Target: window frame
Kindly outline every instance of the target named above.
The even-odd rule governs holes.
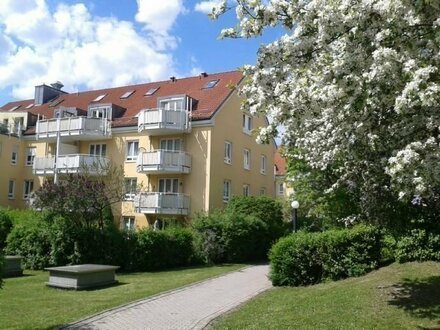
[[[159,178],[158,183],[158,192],[160,193],[164,193],[175,194],[179,193],[180,182],[182,182],[177,178]],[[167,191],[167,183],[169,180],[170,184],[171,191]],[[164,183],[162,184],[161,185],[161,180]],[[161,187],[162,185],[162,189]]]
[[[89,155],[91,156],[102,157],[106,157],[106,143],[101,143],[103,144],[97,143],[99,144],[90,144],[89,147]],[[99,146],[99,155],[97,152],[97,146]],[[93,148],[93,154],[92,151],[92,146]]]
[[[14,147],[11,152],[11,157],[10,164],[13,165],[17,165],[18,159],[18,151],[16,147]]]
[[[223,182],[223,201],[224,203],[228,203],[230,201],[231,197],[232,189],[232,185],[231,180],[229,180],[225,179]]]
[[[11,200],[15,199],[16,184],[16,180],[14,179],[10,179],[8,182],[8,199]],[[12,186],[11,185],[12,182]],[[12,188],[12,191],[11,189]]]
[[[132,201],[134,200],[137,193],[137,177],[125,177],[124,180],[124,201]],[[129,185],[130,189],[126,189]],[[134,182],[134,187],[133,185]]]
[[[284,183],[282,182],[278,182],[277,187],[277,195],[284,196],[284,191],[285,191],[284,187]]]
[[[127,231],[134,231],[135,229],[136,220],[135,216],[122,216],[121,229]],[[127,225],[128,223],[128,227]]]
[[[33,191],[34,185],[34,180],[24,180],[23,185],[23,200],[29,200],[31,195]]]
[[[253,121],[251,116],[245,113],[243,113],[243,120],[242,124],[243,132],[248,135],[251,135],[252,133],[253,125]]]
[[[243,184],[242,189],[243,196],[247,197],[251,195],[250,192],[250,185],[248,184]]]
[[[178,138],[162,138],[164,139],[160,139],[159,146],[159,150],[170,151],[182,151],[183,140]],[[172,144],[172,148],[170,150],[168,147],[170,142]],[[164,143],[166,144],[166,148],[162,148],[162,144]],[[178,143],[179,147],[177,150],[176,146]]]
[[[128,162],[134,162],[138,159],[137,158],[139,151],[139,140],[127,140],[126,143],[126,157],[125,161]],[[134,147],[130,149],[130,145],[134,145]],[[136,146],[137,143],[137,148]]]
[[[243,168],[246,170],[250,170],[251,168],[251,153],[250,149],[244,148],[243,153]]]
[[[26,152],[26,157],[25,166],[33,166],[36,154],[36,147],[27,147]]]
[[[224,141],[224,163],[231,165],[232,163],[232,142],[228,141]]]
[[[260,160],[260,173],[264,175],[266,175],[267,169],[267,156],[265,155],[261,155]]]

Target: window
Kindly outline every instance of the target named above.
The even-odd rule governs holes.
[[[19,106],[14,106],[14,107],[8,110],[9,111],[11,112],[16,110],[22,105],[17,105]]]
[[[250,185],[246,184],[244,184],[243,187],[243,196],[250,196]]]
[[[266,194],[266,188],[262,187],[261,189],[260,187],[260,193],[259,191],[260,196],[265,196]]]
[[[228,164],[231,164],[232,162],[232,143],[228,141],[225,141],[224,146],[224,162]]]
[[[266,174],[267,162],[267,157],[265,155],[261,155],[260,162],[260,173],[262,174]]]
[[[179,180],[174,178],[167,178],[165,179],[159,179],[159,192],[170,193],[178,193]]]
[[[130,231],[135,229],[135,217],[126,217],[124,216],[122,220],[122,229],[125,230]]]
[[[139,141],[137,140],[135,141],[127,141],[126,160],[129,161],[135,161],[137,158],[139,147]]]
[[[125,178],[125,200],[134,200],[137,190],[137,178]]]
[[[243,114],[243,132],[250,135],[252,130],[252,117],[246,114]]]
[[[128,91],[123,94],[120,98],[121,99],[126,99],[131,96],[134,92],[134,90],[130,90],[132,91]]]
[[[160,109],[177,111],[179,110],[183,110],[184,108],[184,99],[182,98],[175,98],[171,99],[167,99],[161,100],[159,102],[159,107]]]
[[[231,195],[231,181],[229,180],[224,180],[223,193],[223,202],[229,202]]]
[[[159,88],[160,87],[155,87],[157,88],[151,88],[143,95],[146,96],[150,96],[154,94]]]
[[[29,199],[31,194],[33,191],[33,180],[26,180],[24,181],[23,190],[23,198],[24,200],[28,200]]]
[[[207,82],[203,88],[204,89],[208,89],[212,88],[216,86],[219,80],[218,79],[216,80],[212,80],[208,82]]]
[[[243,165],[244,169],[250,170],[250,158],[251,160],[250,150],[246,149],[244,149],[243,156]]]
[[[17,164],[18,156],[17,147],[14,147],[11,153],[11,163],[12,165],[16,165]]]
[[[15,180],[9,180],[8,193],[8,199],[14,199],[15,197]]]
[[[32,103],[30,104],[27,106],[26,105],[26,109],[29,109],[33,107],[35,105]]]
[[[160,142],[160,148],[161,150],[176,151],[180,151],[181,149],[182,141],[179,139],[162,139]]]
[[[89,154],[93,156],[100,156],[105,157],[106,153],[106,144],[91,144],[90,146],[90,150]]]
[[[278,183],[277,186],[277,194],[280,195],[284,195],[284,184],[282,183]]]
[[[102,100],[106,95],[107,94],[102,94],[98,96],[91,102],[98,102]]]
[[[33,165],[36,153],[36,148],[34,147],[29,147],[28,149],[27,147],[26,160],[26,166],[31,166]]]

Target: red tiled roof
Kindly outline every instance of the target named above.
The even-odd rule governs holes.
[[[282,157],[279,149],[278,148],[274,155],[274,162],[276,170],[275,173],[278,176],[284,176],[286,172],[286,160]]]
[[[189,96],[197,101],[192,112],[192,120],[202,120],[211,118],[227,98],[232,92],[231,86],[235,86],[239,84],[243,77],[241,71],[226,72],[186,78],[156,82],[112,88],[59,95],[60,102],[54,106],[50,106],[51,102],[40,105],[34,106],[28,109],[26,107],[34,102],[34,100],[27,100],[10,102],[1,107],[2,111],[7,111],[16,106],[21,105],[15,111],[19,112],[24,111],[37,115],[43,115],[47,118],[52,118],[54,114],[54,110],[60,106],[67,107],[75,107],[80,109],[87,110],[92,101],[100,95],[105,94],[107,95],[97,103],[108,104],[110,103],[126,109],[120,118],[116,118],[111,125],[114,127],[133,126],[137,125],[137,120],[136,116],[141,109],[157,108],[157,99],[171,96],[184,94]],[[219,80],[217,84],[212,88],[208,89],[203,87],[211,80]],[[151,96],[143,96],[147,91],[159,87],[159,89]],[[124,93],[134,90],[134,93],[124,100],[120,98]]]

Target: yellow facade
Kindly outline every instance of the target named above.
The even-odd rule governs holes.
[[[168,189],[174,193],[182,194],[189,202],[189,206],[185,213],[165,213],[159,208],[144,211],[140,208],[136,209],[136,202],[129,200],[119,203],[113,207],[114,218],[121,223],[134,220],[134,227],[139,228],[152,225],[157,218],[165,219],[172,218],[184,222],[197,212],[223,208],[227,200],[225,196],[225,182],[229,182],[230,192],[227,197],[246,194],[255,196],[264,195],[275,197],[274,169],[274,160],[275,144],[257,145],[251,130],[266,125],[266,118],[251,117],[240,110],[240,99],[235,91],[225,99],[212,117],[206,120],[192,121],[191,129],[171,134],[155,135],[137,128],[139,126],[113,127],[110,135],[100,138],[94,137],[89,139],[81,134],[76,137],[60,138],[59,156],[74,155],[88,155],[100,145],[99,150],[105,145],[105,156],[116,166],[123,166],[124,178],[129,178],[136,182],[137,189],[151,194]],[[36,158],[47,158],[54,157],[56,153],[56,142],[54,138],[38,138],[36,133],[18,137],[0,133],[0,205],[21,208],[26,207],[28,201],[23,197],[25,180],[33,180],[33,190],[39,189],[45,177],[52,180],[53,174],[36,174],[28,160],[29,148],[35,148],[32,154]],[[165,144],[178,144],[180,151],[190,158],[190,169],[172,174],[165,171],[139,170],[136,156],[128,157],[129,147],[136,141],[136,154],[159,152]],[[15,180],[15,198],[8,198],[9,180]],[[18,156],[16,164],[11,164],[11,155],[13,150],[17,151]],[[231,158],[226,160],[225,142],[230,145]],[[2,118],[8,116],[8,112],[1,112]]]

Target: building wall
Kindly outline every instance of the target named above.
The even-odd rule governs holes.
[[[255,196],[260,195],[260,190],[264,188],[265,195],[273,197],[274,195],[273,155],[276,147],[274,143],[268,144],[257,144],[255,140],[255,136],[243,132],[243,113],[240,109],[241,102],[239,97],[234,93],[215,116],[215,124],[212,130],[211,176],[210,199],[210,209],[220,208],[224,206],[223,197],[223,186],[224,180],[231,180],[232,195],[243,196],[243,185],[250,185],[250,195]],[[224,162],[224,149],[225,141],[232,142],[232,160],[230,165]],[[250,170],[244,169],[243,163],[244,157],[244,149],[250,150],[251,157]],[[266,119],[261,117],[253,117],[253,129],[266,125]],[[265,155],[267,160],[265,174],[260,174],[260,161],[261,155]]]

